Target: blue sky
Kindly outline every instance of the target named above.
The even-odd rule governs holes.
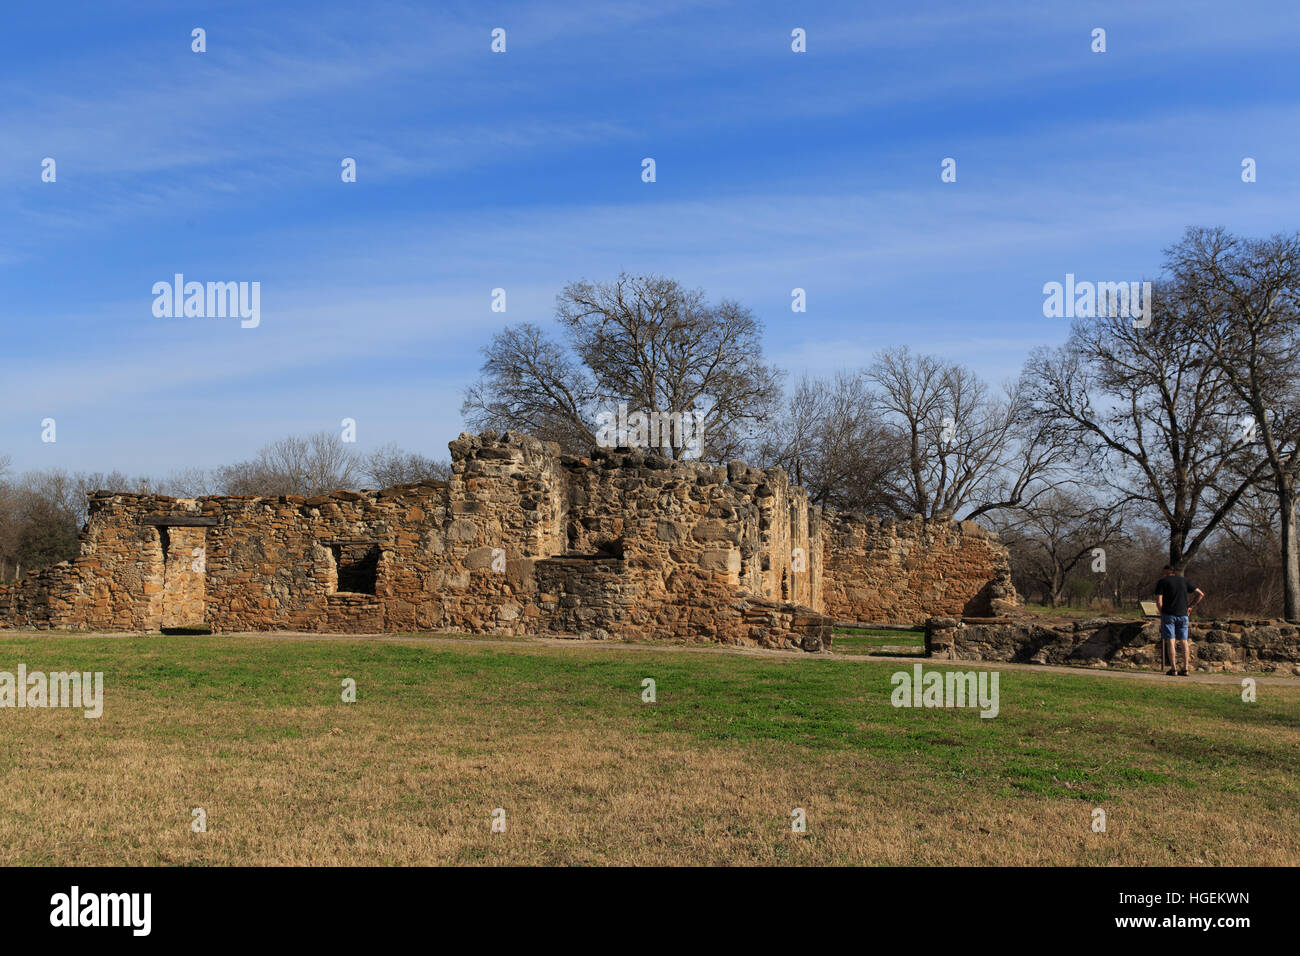
[[[277,3],[11,4],[0,40],[0,449],[20,469],[51,467],[158,474],[246,457],[270,439],[357,423],[361,451],[390,441],[438,458],[461,429],[460,401],[492,333],[511,321],[551,322],[556,294],[568,281],[656,271],[748,305],[765,324],[768,356],[795,375],[866,365],[877,348],[901,344],[966,362],[995,383],[1014,375],[1032,346],[1061,342],[1069,321],[1044,319],[1042,286],[1067,274],[1110,282],[1150,278],[1187,224],[1221,225],[1250,236],[1300,228],[1300,115],[1296,85],[1300,21],[1294,2],[1079,2],[772,4],[759,2]],[[155,318],[151,286],[179,272],[194,281],[260,281],[262,320],[255,330],[230,319]],[[341,158],[357,159],[358,182],[340,182]],[[807,289],[808,313],[790,312],[792,288]],[[1258,161],[1258,182],[1241,182],[1242,157]],[[957,159],[957,183],[939,181],[944,157]],[[657,160],[657,183],[641,182],[642,157]],[[42,419],[57,420],[58,442],[41,443]],[[507,289],[508,312],[490,311],[494,287]],[[207,30],[207,53],[191,52],[192,28]],[[507,30],[507,53],[490,52],[494,27]],[[1093,28],[1107,30],[1107,53],[1090,51]],[[793,28],[807,30],[807,53],[791,52]],[[57,182],[41,182],[43,158],[57,160]]]

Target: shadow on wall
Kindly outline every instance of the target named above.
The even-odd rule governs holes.
[[[962,611],[962,617],[997,617],[1013,611],[1020,606],[1008,571],[999,570],[996,576],[991,580],[964,605]]]

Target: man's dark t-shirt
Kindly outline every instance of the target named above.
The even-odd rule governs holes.
[[[1175,575],[1168,575],[1159,579],[1153,592],[1162,597],[1161,614],[1175,616],[1188,616],[1189,593],[1198,589],[1184,577]]]

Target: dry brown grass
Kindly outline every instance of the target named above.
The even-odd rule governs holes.
[[[89,721],[76,711],[0,710],[0,863],[11,864],[788,864],[1300,864],[1295,754],[1300,753],[1300,690],[1269,688],[1270,710],[1237,722],[1234,709],[1180,707],[1187,694],[1225,694],[1221,689],[1179,687],[1168,715],[1183,721],[1182,740],[1208,740],[1204,750],[1161,756],[1162,702],[1145,683],[1070,676],[1015,692],[1004,674],[1002,718],[982,722],[972,713],[917,714],[881,706],[873,683],[898,665],[819,660],[771,661],[636,651],[616,654],[525,645],[491,647],[217,638],[89,639],[0,635],[0,667],[85,666],[106,671],[105,716]],[[1053,771],[1052,753],[1105,756],[1106,743],[1132,751],[1122,773]],[[765,696],[788,707],[811,702],[813,713],[776,733],[746,716]],[[826,697],[861,725],[863,746],[819,724],[816,702]],[[1087,703],[1099,683],[1124,685],[1101,718],[1127,727],[1088,728]],[[660,680],[660,702],[650,706],[639,699],[642,673]],[[359,703],[336,703],[341,675],[358,679]],[[1218,761],[1245,734],[1268,734],[1268,740]],[[1074,682],[1070,707],[1035,706]],[[808,833],[791,833],[790,812],[797,806],[807,811]],[[1107,810],[1108,833],[1090,832],[1092,806]],[[492,834],[489,815],[498,806],[507,812],[507,833]],[[1049,769],[1019,777],[1007,769],[1026,759]],[[208,833],[190,832],[193,807],[207,812]],[[1283,755],[1272,767],[1250,755]]]

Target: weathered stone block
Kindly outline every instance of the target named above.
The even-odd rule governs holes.
[[[730,550],[728,551],[711,551],[705,552],[700,556],[699,563],[702,569],[714,571],[722,571],[732,574],[739,573],[741,565],[741,557],[738,551]]]

